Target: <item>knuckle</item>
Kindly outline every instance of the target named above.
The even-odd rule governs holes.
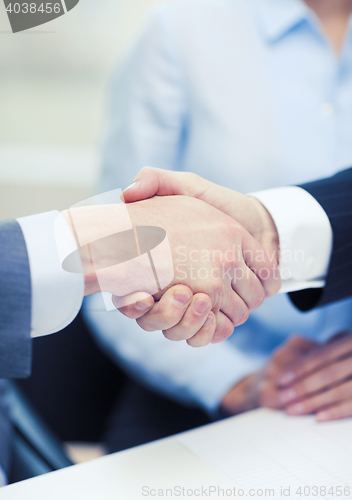
[[[157,330],[157,328],[156,328],[145,319],[144,318],[140,318],[136,320],[137,323],[144,331],[149,332],[153,332]]]
[[[326,381],[322,378],[318,381],[315,376],[311,378],[307,378],[306,380],[303,380],[296,386],[297,390],[297,394],[300,396],[307,394],[313,394],[317,392],[321,387],[326,385]]]
[[[310,394],[314,392],[314,387],[313,383],[309,380],[303,380],[298,384],[294,385],[294,387],[293,387],[296,392],[297,395],[300,396],[307,394]]]
[[[200,176],[192,172],[185,172],[184,175],[188,180],[193,181],[197,181],[201,179]]]
[[[233,327],[230,327],[230,325],[226,323],[223,323],[217,327],[216,330],[215,335],[214,335],[216,343],[217,343],[221,342],[225,340],[231,335],[233,331]]]
[[[270,400],[271,386],[267,383],[264,384],[263,383],[259,389],[258,395],[259,405],[260,406],[266,406]]]
[[[177,318],[175,312],[170,309],[162,309],[159,313],[158,317],[158,321],[162,326],[163,324],[163,329],[169,328],[173,326],[177,320],[179,320],[182,318],[182,314],[179,318]]]
[[[282,346],[282,347],[277,348],[274,352],[273,357],[272,355],[272,360],[277,361],[279,361],[282,357],[285,351],[285,347]]]
[[[282,371],[278,365],[279,364],[273,363],[271,362],[267,367],[266,374],[266,378],[269,379],[276,379],[281,375]]]
[[[297,334],[293,334],[295,335],[291,336],[287,343],[287,345],[293,346],[294,345],[300,345],[303,341],[303,344],[305,339]]]
[[[194,348],[204,347],[210,343],[210,339],[201,335],[195,334],[192,338],[187,340],[187,344]]]
[[[125,316],[133,319],[133,315],[137,312],[136,311],[135,309],[130,307],[131,306],[125,306],[118,308],[118,310],[121,313]]]
[[[192,338],[187,340],[186,339],[186,343],[191,347],[193,348],[202,347],[198,345],[196,341]]]
[[[332,392],[334,396],[334,399],[343,399],[347,397],[352,395],[352,390],[348,391],[347,387],[345,386],[349,385],[345,383],[338,386],[333,389]]]
[[[145,174],[146,175],[151,173],[154,172],[155,169],[151,168],[153,167],[146,166],[142,168],[140,172],[141,174]]]
[[[163,329],[167,329],[172,327],[180,320],[182,316],[180,318],[176,318],[172,310],[170,310],[167,308],[160,308],[156,314],[147,315],[138,319],[137,322],[145,331],[151,332]]]
[[[223,286],[217,282],[212,287],[211,293],[212,305],[212,310],[215,312],[219,311],[221,307],[222,301],[223,303],[224,293]]]
[[[278,293],[281,287],[281,280],[280,276],[276,276],[275,267],[268,268],[270,272],[268,278],[262,281],[265,290],[266,296],[267,297],[271,297]]]
[[[247,307],[245,306],[239,310],[238,315],[235,316],[234,326],[238,326],[243,324],[248,320],[249,316],[249,311]]]
[[[218,297],[218,300],[222,300],[223,294],[223,286],[221,282],[218,281],[220,280],[216,280],[213,284],[212,290],[216,297]]]
[[[196,174],[192,172],[180,172],[179,174],[180,178],[182,176],[184,184],[186,187],[186,189],[195,186],[199,186],[199,185],[202,181],[201,177]]]
[[[195,295],[194,298],[199,298],[208,303],[208,307],[212,307],[212,301],[209,295],[203,293],[199,293]]]
[[[181,323],[183,331],[189,333],[189,337],[193,332],[193,334],[199,329],[199,325],[196,318],[184,318]]]
[[[174,331],[165,330],[162,332],[165,338],[170,341],[180,341],[185,339],[182,337]]]
[[[338,380],[341,378],[340,368],[339,363],[335,363],[327,368],[328,369],[323,372],[322,377],[323,381],[327,383]]]
[[[262,288],[258,291],[257,291],[254,293],[255,297],[256,300],[251,305],[251,310],[254,310],[260,307],[263,303],[266,297],[265,290],[261,287]]]
[[[329,363],[331,358],[334,358],[334,349],[331,349],[329,345],[326,345],[316,352],[315,356],[314,356],[313,360],[316,366],[323,365]]]
[[[274,408],[278,408],[279,404],[278,403],[278,398],[276,389],[270,384],[268,383],[264,383],[260,389],[258,397],[259,405],[259,406],[264,407]]]

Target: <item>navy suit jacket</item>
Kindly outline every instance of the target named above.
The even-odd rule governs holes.
[[[333,248],[326,282],[326,286],[322,289],[313,289],[297,292],[290,294],[290,298],[297,307],[303,311],[307,311],[315,307],[323,306],[323,305],[352,296],[352,168],[342,171],[332,177],[300,186],[311,194],[320,204],[328,215],[333,231]]]
[[[30,338],[31,318],[31,292],[30,269],[25,241],[19,224],[14,220],[6,221],[0,221],[0,277],[1,281],[0,292],[0,378],[21,378],[29,375],[31,366],[31,342]]]
[[[31,294],[30,271],[25,241],[20,226],[15,220],[10,221],[0,221],[0,378],[17,378],[29,376],[31,366],[31,344],[30,337],[31,315]],[[0,380],[0,466],[7,472],[10,454],[11,428],[6,399],[6,380]]]

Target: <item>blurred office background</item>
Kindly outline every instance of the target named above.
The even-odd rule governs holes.
[[[21,33],[12,34],[3,3],[0,9],[0,218],[16,217],[56,208],[62,209],[88,196],[93,185],[99,166],[99,145],[104,112],[106,90],[111,73],[122,53],[139,27],[145,13],[154,0],[80,0],[79,4],[67,14],[49,23]]]
[[[83,0],[69,13],[45,25],[13,35],[2,0],[0,4],[0,219],[23,216],[54,209],[63,209],[89,196],[98,173],[101,132],[105,110],[106,94],[111,75],[119,59],[138,29],[148,8],[156,0]],[[21,388],[49,427],[64,441],[100,441],[105,421],[124,382],[124,375],[97,350],[80,316],[60,334],[34,340],[33,377],[19,382]],[[69,448],[73,459],[80,461],[103,453],[100,446],[87,448]]]

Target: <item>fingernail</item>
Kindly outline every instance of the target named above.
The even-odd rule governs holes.
[[[136,181],[132,182],[127,188],[125,188],[123,192],[125,192],[131,188],[136,186],[137,183],[138,185],[138,181]]]
[[[327,411],[322,411],[318,413],[317,413],[316,417],[317,421],[322,422],[331,420],[331,414]]]
[[[292,372],[285,372],[279,379],[279,385],[282,386],[288,385],[294,381],[296,377],[294,373]]]
[[[204,326],[208,326],[212,321],[213,319],[213,315],[211,314],[209,314],[204,324]]]
[[[287,413],[291,415],[300,415],[305,413],[305,407],[303,403],[297,403],[287,408]]]
[[[297,395],[296,391],[293,389],[287,389],[287,390],[280,392],[279,397],[280,402],[284,404],[288,403],[288,402],[293,400],[296,399]]]
[[[182,307],[186,305],[189,301],[190,300],[190,296],[186,294],[182,293],[175,293],[174,296],[174,300],[177,305]]]
[[[140,311],[144,311],[150,308],[151,307],[150,303],[149,303],[145,301],[139,301],[135,303],[135,308]]]
[[[201,315],[205,313],[211,306],[207,301],[201,300],[196,300],[194,304],[194,311],[199,315]]]

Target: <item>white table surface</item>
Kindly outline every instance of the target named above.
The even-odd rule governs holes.
[[[10,485],[0,489],[0,500],[120,500],[137,500],[147,498],[142,492],[143,485],[152,488],[170,488],[178,485],[195,489],[207,483],[212,485],[232,488],[231,482],[224,478],[209,466],[194,455],[179,442],[176,436],[145,445],[120,452],[31,479]]]
[[[275,488],[275,498],[287,498],[281,495],[282,487],[291,489],[290,500],[309,500],[324,497],[324,500],[335,500],[338,489],[343,492],[342,499],[352,498],[352,418],[320,424],[313,416],[289,417],[282,412],[260,409],[175,436],[111,455],[12,485],[0,489],[0,500],[137,500],[145,498],[175,498],[175,488],[185,488],[186,494],[177,496],[181,498],[200,497],[223,498],[230,495],[200,494],[203,487],[219,487],[231,493],[234,487],[243,488],[244,496],[259,499],[263,498],[263,488]],[[308,488],[310,493],[314,493],[312,486],[325,489],[321,497],[300,494],[298,487]],[[325,494],[331,487],[335,488],[333,495]]]

